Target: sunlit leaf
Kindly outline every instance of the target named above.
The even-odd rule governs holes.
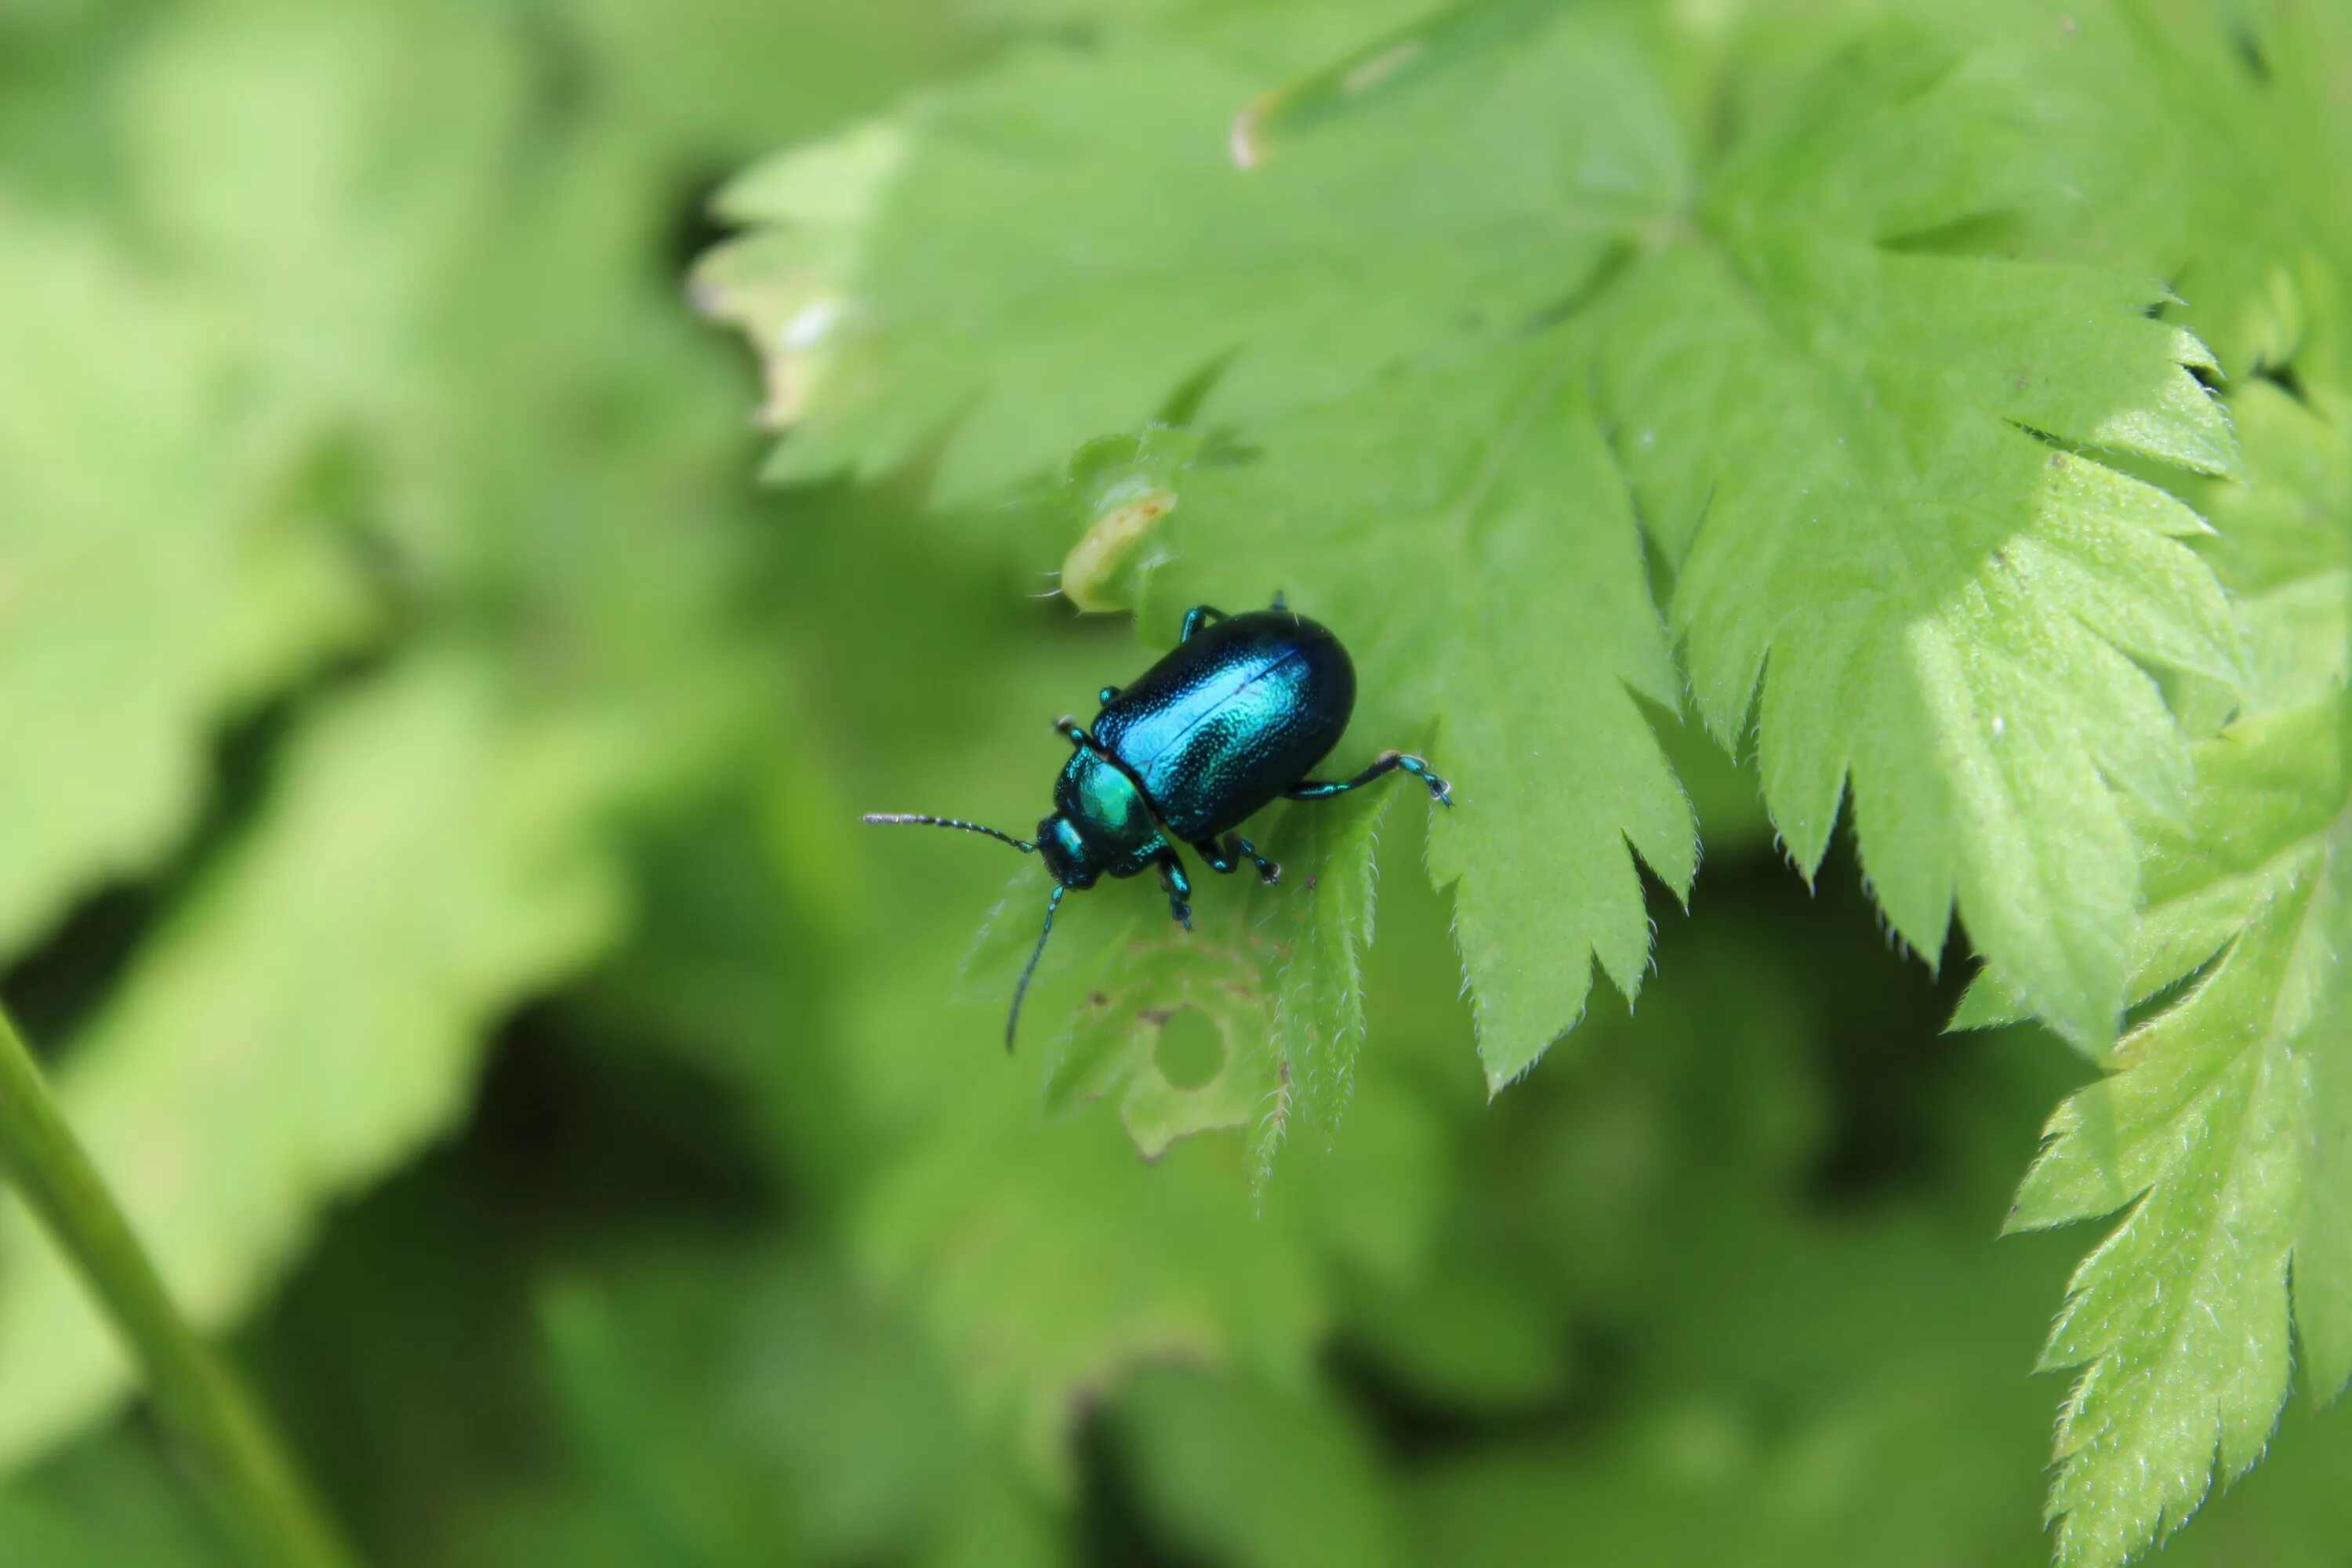
[[[2083,1369],[2061,1424],[2052,1510],[2063,1562],[2111,1564],[2181,1525],[2216,1481],[2232,1481],[2260,1459],[2288,1390],[2291,1331],[2315,1396],[2333,1398],[2352,1373],[2352,1173],[2345,1166],[2345,1055],[2352,997],[2341,967],[2347,937],[2346,650],[2349,542],[2337,533],[2288,577],[2265,581],[2248,569],[2241,611],[2266,676],[2235,721],[2198,749],[2198,791],[2185,821],[2152,834],[2149,911],[2133,956],[2132,997],[2179,993],[2114,1048],[2110,1078],[2067,1101],[2020,1194],[2011,1226],[2041,1228],[2129,1208],[2125,1221],[2080,1267],[2042,1358],[2046,1367]],[[2263,559],[2264,535],[2304,527],[2300,509],[2270,506],[2264,479],[2319,479],[2306,498],[2337,519],[2352,514],[2352,469],[2341,433],[2272,391],[2242,395],[2254,488],[2217,498],[2217,517],[2248,563]],[[2000,981],[1981,979],[1961,1021],[1990,1020],[2010,1007]]]

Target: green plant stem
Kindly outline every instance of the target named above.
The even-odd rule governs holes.
[[[0,1007],[0,1166],[61,1248],[69,1257],[140,1365],[147,1390],[169,1431],[184,1446],[224,1521],[255,1563],[266,1568],[352,1568],[356,1561],[311,1495],[244,1387],[180,1313],[126,1217],[63,1117],[37,1062],[4,1007]]]

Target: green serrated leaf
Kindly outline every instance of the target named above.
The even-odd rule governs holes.
[[[1887,28],[1702,172],[1638,24],[1614,6],[1466,5],[1401,40],[1507,31],[1512,47],[1405,66],[1358,94],[1344,63],[1298,89],[1318,123],[1244,177],[1207,155],[1213,106],[1239,100],[1213,51],[1139,31],[1086,62],[1043,51],[908,115],[844,276],[856,321],[778,459],[787,475],[890,467],[941,437],[944,495],[971,498],[1044,468],[1127,410],[1136,427],[1209,364],[1196,420],[1265,458],[1189,477],[1162,463],[1146,491],[1070,529],[1073,592],[1166,625],[1185,597],[1248,602],[1279,585],[1364,647],[1368,720],[1402,737],[1434,716],[1466,794],[1433,844],[1433,873],[1461,885],[1462,939],[1491,1080],[1508,1082],[1581,1013],[1593,961],[1630,996],[1646,963],[1646,924],[1626,839],[1677,889],[1687,887],[1689,814],[1625,685],[1671,707],[1680,683],[1647,637],[1646,574],[1632,543],[1587,558],[1631,511],[1610,448],[1675,581],[1671,610],[1704,719],[1727,740],[1757,714],[1766,803],[1800,867],[1817,867],[1850,789],[1866,872],[1897,932],[1934,959],[1957,904],[1977,946],[2086,1051],[2114,1037],[2139,900],[2135,815],[2177,813],[2189,784],[2189,743],[2158,678],[2234,687],[2244,661],[2189,510],[2100,456],[2210,473],[2234,461],[2228,418],[2191,374],[2212,361],[2189,333],[2147,317],[2163,287],[2130,275],[1972,254],[1955,237],[1982,213],[2063,197],[2033,154],[2031,105],[1999,65]],[[1570,626],[1548,599],[1603,596],[1599,626]],[[1433,523],[1358,537],[1363,521],[1415,510]],[[1504,327],[1574,317],[1534,350]],[[1498,626],[1559,653],[1524,661]],[[1557,547],[1533,515],[1576,519]]]
[[[2342,969],[2352,847],[2345,689],[2347,542],[2339,534],[2304,560],[2301,583],[2273,583],[2240,601],[2251,644],[2303,650],[2249,691],[2242,716],[2197,749],[2197,794],[2184,821],[2149,828],[2148,909],[2132,960],[2128,994],[2140,999],[2187,981],[2180,996],[2116,1045],[2110,1077],[2064,1104],[2019,1196],[2011,1227],[2044,1227],[2132,1207],[2127,1218],[2078,1268],[2042,1359],[2045,1367],[2083,1369],[2062,1417],[2050,1510],[2064,1563],[2116,1564],[2180,1527],[2216,1480],[2231,1481],[2259,1460],[2287,1393],[2292,1344],[2298,1343],[2316,1397],[2333,1397],[2352,1373],[2352,1167],[2347,1167],[2343,1061],[2352,1004]],[[2216,491],[2214,510],[2233,552],[2260,560],[2266,531],[2301,527],[2302,508],[2280,510],[2272,483],[2315,479],[2304,503],[2341,519],[2352,501],[2343,435],[2281,396],[2258,393],[2241,399],[2252,485]],[[2002,981],[1988,974],[1963,1012],[1971,1023],[2007,1010]],[[2324,603],[2330,636],[2266,637],[2275,620],[2307,621]]]
[[[2309,1062],[2334,1044],[2311,1037],[2331,958],[2323,931],[2337,920],[2340,845],[2302,868],[2184,1002],[2116,1047],[2117,1076],[2070,1100],[2050,1125],[2051,1144],[2027,1178],[2011,1224],[2035,1228],[2103,1214],[2144,1194],[2129,1218],[2078,1270],[2042,1359],[2045,1369],[2086,1368],[2062,1415],[2051,1507],[2062,1563],[2116,1563],[2181,1524],[2202,1500],[2213,1476],[2231,1481],[2258,1460],[2286,1393],[2289,1363],[2288,1284],[2306,1166]]]
[[[1389,380],[1307,415],[1257,427],[1265,450],[1259,462],[1193,476],[1167,530],[1183,556],[1154,577],[1145,612],[1165,620],[1193,600],[1243,604],[1280,585],[1298,608],[1342,630],[1360,668],[1360,708],[1332,773],[1381,746],[1416,747],[1434,719],[1432,761],[1454,786],[1454,805],[1433,819],[1430,874],[1455,892],[1457,940],[1478,1018],[1481,1056],[1495,1089],[1518,1076],[1582,1014],[1595,962],[1627,998],[1639,992],[1650,940],[1635,854],[1685,896],[1697,860],[1693,819],[1635,694],[1671,710],[1677,695],[1661,625],[1648,597],[1634,520],[1620,476],[1579,388],[1575,340],[1558,332],[1433,374]]]
[[[1272,815],[1255,839],[1284,868],[1279,883],[1265,885],[1247,868],[1197,890],[1192,931],[1171,922],[1164,897],[1147,878],[1066,899],[1032,993],[1030,1016],[1043,1037],[1055,1018],[1068,1020],[1049,1048],[1045,1108],[1058,1115],[1097,1100],[1112,1099],[1142,1154],[1156,1160],[1175,1139],[1215,1129],[1250,1125],[1260,1184],[1295,1123],[1328,1138],[1349,1096],[1364,1026],[1360,963],[1371,931],[1371,855],[1388,802],[1375,796],[1287,806]],[[1038,868],[1024,867],[989,918],[964,967],[958,995],[975,1002],[1004,1002],[1034,944],[1050,881]],[[1171,1080],[1160,1058],[1171,1024],[1189,1012],[1219,1040],[1216,1070],[1181,1086]]]
[[[2026,433],[2211,471],[2231,461],[2227,419],[2188,374],[2204,353],[2178,330],[2142,319],[2154,286],[2084,270],[1914,251],[1891,242],[2012,197],[2002,100],[1948,56],[1901,47],[1857,56],[1832,73],[1789,119],[1737,154],[1700,216],[1714,244],[1679,247],[1640,272],[1611,325],[1601,380],[1647,523],[1681,572],[1671,604],[1701,713],[1720,735],[1738,736],[1755,713],[1767,800],[1791,856],[1808,874],[1821,860],[1848,788],[1865,873],[1896,931],[1931,961],[1941,952],[1956,900],[1972,940],[2071,1041],[2095,1050],[2113,1036],[2139,891],[2127,805],[2176,806],[2189,779],[2188,746],[2143,665],[2235,680],[2240,664],[2226,606],[2210,572],[2179,539],[2202,531],[2193,513],[2154,489]]]
[[[705,314],[746,332],[760,358],[767,392],[759,420],[769,428],[788,429],[803,416],[813,387],[831,374],[852,322],[852,289],[862,252],[862,237],[906,153],[906,134],[895,125],[875,121],[828,142],[777,156],[737,177],[713,203],[719,216],[754,229],[747,236],[716,248],[698,263],[692,281],[693,299]]]
[[[1290,830],[1281,841],[1301,868],[1291,875],[1310,896],[1275,902],[1291,945],[1274,989],[1274,1049],[1283,1070],[1272,1129],[1277,1138],[1295,1123],[1328,1141],[1349,1100],[1366,1027],[1361,960],[1373,937],[1376,840],[1396,795],[1391,789],[1299,806],[1285,820]]]
[[[839,311],[774,471],[784,477],[888,470],[953,426],[937,480],[944,500],[978,498],[1049,468],[1091,436],[1145,425],[1174,389],[1212,363],[1224,363],[1201,409],[1206,424],[1247,420],[1335,395],[1418,354],[1468,342],[1504,342],[1601,265],[1623,224],[1672,206],[1681,175],[1667,116],[1614,18],[1574,19],[1486,71],[1448,72],[1399,109],[1308,140],[1265,169],[1241,170],[1228,153],[1234,116],[1270,84],[1209,49],[1168,35],[1122,34],[1098,50],[1034,49],[909,111],[872,221],[856,229]],[[1432,159],[1432,139],[1458,152]]]
[[[2314,1401],[2337,1400],[2352,1382],[2352,978],[2344,972],[2347,954],[2352,954],[2352,897],[2346,897],[2347,832],[2339,826],[2329,847],[2331,883],[2315,896],[2312,940],[2326,967],[2315,978],[2306,1036],[2309,1160],[2294,1230],[2294,1286],[2297,1352]]]
[[[1055,1056],[1045,1090],[1048,1110],[1063,1110],[1117,1089],[1120,1118],[1143,1158],[1157,1161],[1175,1140],[1193,1133],[1247,1123],[1278,1079],[1279,1065],[1271,1053],[1266,972],[1280,962],[1271,951],[1252,951],[1246,921],[1219,921],[1123,944],[1114,974],[1102,977]],[[1166,1060],[1171,1041],[1181,1037],[1213,1053],[1213,1069],[1180,1085]],[[1239,925],[1244,943],[1230,946],[1217,940],[1227,925]]]
[[[2026,214],[2025,244],[2060,247],[2177,279],[2180,298],[2166,312],[2206,341],[2233,388],[2253,374],[2293,364],[2338,386],[2349,369],[2338,316],[2342,258],[2352,246],[2331,170],[2352,146],[2352,118],[2343,113],[2341,63],[2352,55],[2352,20],[2337,6],[2259,0],[2219,5],[2201,0],[2101,0],[2067,10],[2059,27],[2038,4],[2011,7],[1994,22],[2032,88],[2033,140],[2062,157],[2077,198]]]

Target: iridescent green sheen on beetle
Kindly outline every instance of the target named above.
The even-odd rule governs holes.
[[[1287,610],[1278,595],[1272,609],[1230,616],[1205,605],[1187,612],[1177,646],[1127,689],[1104,688],[1091,729],[1066,716],[1055,727],[1075,748],[1055,787],[1055,811],[1040,822],[1034,843],[978,824],[922,815],[867,814],[867,823],[934,826],[982,833],[1043,858],[1055,883],[1035,947],[1016,987],[1004,1038],[1012,1049],[1023,1000],[1065,892],[1156,868],[1176,921],[1191,929],[1190,882],[1174,846],[1186,843],[1217,872],[1231,873],[1244,859],[1271,885],[1281,868],[1233,830],[1276,799],[1322,800],[1343,795],[1398,770],[1420,778],[1438,803],[1451,805],[1450,787],[1418,756],[1388,750],[1352,779],[1321,782],[1306,776],[1340,741],[1353,709],[1356,676],[1348,652],[1326,627]]]

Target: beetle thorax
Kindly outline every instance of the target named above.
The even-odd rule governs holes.
[[[1048,821],[1064,824],[1073,835],[1084,862],[1096,875],[1129,876],[1143,868],[1165,845],[1150,804],[1121,768],[1086,750],[1076,752],[1056,782],[1054,799],[1055,816]]]

